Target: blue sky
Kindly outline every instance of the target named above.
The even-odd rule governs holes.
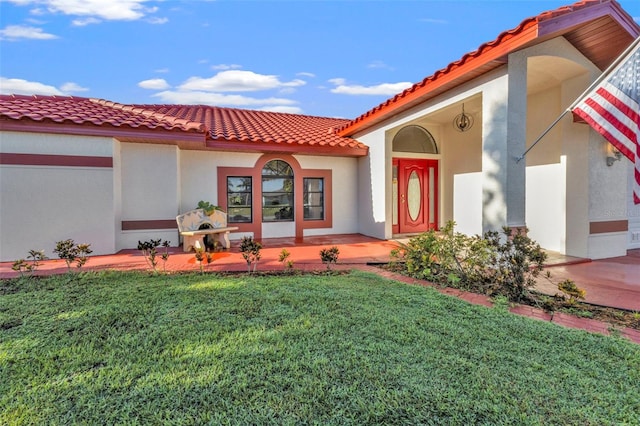
[[[503,31],[515,27],[525,18],[572,3],[572,0],[450,1],[219,1],[73,0],[0,0],[0,91],[4,94],[68,95],[106,99],[120,103],[161,104],[167,103],[200,104],[350,118],[354,118],[494,38]],[[620,5],[640,23],[640,0],[619,0]]]

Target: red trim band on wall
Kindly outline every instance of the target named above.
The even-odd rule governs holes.
[[[0,153],[0,165],[18,165],[41,166],[76,167],[88,167],[109,168],[113,167],[113,157],[87,156],[59,155],[31,154],[6,153]]]
[[[169,219],[167,220],[139,220],[121,221],[121,227],[122,231],[141,230],[154,230],[158,229],[177,230],[177,224],[175,219]]]
[[[628,220],[619,220],[617,221],[608,221],[594,222],[590,222],[590,228],[589,230],[590,234],[610,233],[615,232],[624,232],[628,231]]]

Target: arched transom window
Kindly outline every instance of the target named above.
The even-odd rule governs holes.
[[[438,154],[437,146],[434,138],[427,130],[420,126],[416,125],[410,125],[401,129],[394,137],[392,142],[393,152],[400,152],[423,153]]]
[[[271,160],[264,165],[262,172],[262,217],[264,222],[289,221],[294,221],[294,176],[292,167],[286,162],[282,160]]]

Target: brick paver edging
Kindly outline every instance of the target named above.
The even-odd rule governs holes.
[[[606,322],[587,318],[582,318],[564,313],[560,312],[549,313],[535,307],[524,305],[517,305],[509,309],[511,313],[539,320],[551,322],[564,327],[579,329],[598,334],[609,335],[615,334],[625,338],[635,343],[640,344],[640,330],[627,327],[617,327]],[[491,307],[493,306],[491,299],[487,296],[461,290],[448,288],[442,288],[428,281],[409,277],[374,266],[355,264],[350,266],[355,269],[374,273],[382,277],[412,285],[416,285],[433,288],[443,294],[454,296],[473,304]]]

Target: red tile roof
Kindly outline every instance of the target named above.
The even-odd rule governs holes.
[[[198,121],[205,125],[213,141],[246,142],[257,144],[303,145],[332,147],[355,148],[364,149],[365,145],[353,139],[339,136],[334,130],[348,123],[347,119],[332,118],[273,112],[204,106],[162,105],[144,105],[145,108],[164,114],[190,121]]]
[[[62,124],[92,124],[98,126],[105,126],[137,128],[174,130],[204,132],[205,128],[202,123],[193,122],[130,106],[102,100],[76,97],[42,96],[0,95],[0,116],[15,120],[29,119],[38,122],[52,122]]]
[[[442,69],[368,111],[338,129],[338,135],[350,136],[382,121],[391,116],[410,108],[505,64],[509,53],[558,36],[564,36],[597,65],[603,68],[613,61],[640,33],[640,26],[621,7],[615,0],[584,0],[524,20],[515,28],[502,32],[495,40],[482,44],[478,49],[463,56]]]
[[[204,106],[162,105],[126,105],[104,100],[75,97],[40,96],[0,95],[0,128],[13,129],[7,123],[15,122],[28,123],[28,130],[37,131],[44,124],[67,124],[67,131],[73,132],[74,125],[78,129],[82,126],[82,134],[97,134],[86,129],[86,125],[100,126],[103,136],[105,127],[110,128],[114,137],[124,136],[123,141],[155,141],[150,133],[161,131],[201,134],[206,141],[199,145],[191,145],[190,148],[202,149],[206,148],[255,152],[276,151],[295,153],[359,156],[366,155],[368,148],[363,144],[353,139],[336,135],[335,129],[346,124],[348,120],[332,118]],[[170,139],[164,135],[165,144]],[[145,136],[140,133],[143,129]]]

